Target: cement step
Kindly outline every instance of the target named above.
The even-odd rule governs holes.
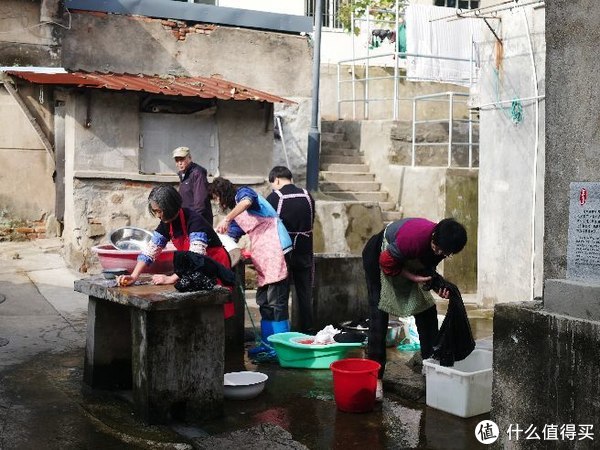
[[[321,140],[321,148],[324,149],[332,150],[339,149],[355,149],[356,152],[358,152],[353,143],[349,141],[345,140],[331,141],[325,141]]]
[[[321,133],[345,133],[348,127],[349,123],[352,127],[352,125],[359,126],[357,122],[346,120],[342,120],[338,121],[321,121]]]
[[[366,164],[352,164],[336,163],[332,163],[321,161],[320,168],[321,171],[330,172],[335,172],[354,173],[358,172],[369,173],[369,166]]]
[[[364,164],[364,158],[361,156],[342,156],[322,154],[320,157],[321,164]]]
[[[385,222],[391,222],[402,219],[403,217],[403,212],[401,211],[383,211],[382,209],[382,220]]]
[[[335,182],[324,182],[320,183],[322,191],[334,191],[357,192],[377,192],[381,189],[381,184],[377,182],[373,181],[362,182],[362,181],[339,181]]]
[[[383,201],[378,203],[380,207],[382,212],[387,211],[392,211],[396,210],[397,207],[396,203],[392,202]]]
[[[358,181],[362,182],[375,180],[375,175],[369,172],[341,172],[325,171],[321,171],[320,174],[321,180],[329,182],[343,182]]]
[[[321,155],[324,156],[362,156],[357,149],[353,148],[335,148],[323,146],[321,148]]]
[[[323,189],[323,193],[337,199],[344,200],[354,200],[374,202],[383,202],[387,200],[388,196],[388,192],[354,192],[332,191],[324,191]]]
[[[346,140],[346,136],[345,133],[341,132],[322,132],[320,135],[321,139],[321,143],[326,142],[333,142],[342,141]]]

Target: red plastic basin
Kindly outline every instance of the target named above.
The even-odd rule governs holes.
[[[131,273],[135,267],[140,251],[131,251],[119,250],[110,245],[101,245],[92,247],[92,251],[97,254],[101,265],[104,270],[109,269],[116,269],[121,268],[126,269]],[[176,249],[170,242],[153,264],[146,268],[144,272],[151,273],[166,273],[173,272],[173,257]]]

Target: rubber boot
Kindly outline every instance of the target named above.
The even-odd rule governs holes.
[[[273,334],[274,334],[274,327],[275,321],[261,320],[261,341],[259,345],[248,350],[248,355],[252,357],[257,355],[260,353],[265,353],[272,352],[273,348],[268,344],[267,338]]]
[[[285,320],[281,321],[276,321],[272,322],[272,330],[273,330],[272,334],[282,333],[290,331],[290,327],[289,320]]]

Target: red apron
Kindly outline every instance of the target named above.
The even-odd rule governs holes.
[[[169,224],[170,228],[170,239],[174,246],[180,251],[189,251],[190,242],[183,210],[179,209],[179,217],[181,222],[182,234],[180,237],[175,238],[173,228],[172,222]],[[229,256],[226,250],[222,247],[207,247],[206,251],[206,255],[231,270],[231,265]],[[230,301],[224,304],[224,318],[227,319],[233,316],[235,312],[233,301]],[[223,286],[221,280],[217,278],[217,284]],[[225,287],[231,292],[234,289],[230,287]]]

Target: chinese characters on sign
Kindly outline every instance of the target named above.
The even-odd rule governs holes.
[[[571,182],[570,191],[567,260],[567,279],[585,281],[600,281],[600,183],[584,182]]]

